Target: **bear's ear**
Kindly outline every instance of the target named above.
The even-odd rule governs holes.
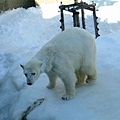
[[[23,69],[24,69],[24,65],[20,64],[20,65],[22,68]]]

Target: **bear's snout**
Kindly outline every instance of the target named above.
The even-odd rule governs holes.
[[[28,85],[32,85],[32,83],[27,83]]]

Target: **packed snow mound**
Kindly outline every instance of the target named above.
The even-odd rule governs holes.
[[[10,68],[13,64],[19,60],[20,57],[21,56],[10,53],[0,53],[0,68],[2,68],[0,74],[0,84],[2,84],[2,80],[1,80]]]

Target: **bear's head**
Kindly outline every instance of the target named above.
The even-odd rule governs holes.
[[[29,85],[33,85],[34,83],[38,78],[40,74],[44,72],[44,67],[43,63],[37,60],[33,60],[29,61],[26,65],[19,65],[22,67],[24,75],[26,76],[27,80],[27,84]]]

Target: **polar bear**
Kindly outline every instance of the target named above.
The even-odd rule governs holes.
[[[75,28],[70,28],[62,32],[56,36],[41,48],[41,50],[25,65],[21,65],[22,69],[23,67],[24,75],[26,76],[28,85],[32,85],[38,78],[41,73],[46,73],[48,76],[50,82],[49,83],[47,87],[47,88],[51,89],[55,87],[57,77],[61,78],[64,84],[66,92],[63,96],[62,99],[64,100],[68,100],[74,98],[75,94],[75,87],[80,85],[83,84],[85,78],[87,75],[87,79],[86,82],[89,82],[96,79],[97,78],[96,61],[96,45],[94,37],[90,34],[90,33],[83,29],[74,27]]]

